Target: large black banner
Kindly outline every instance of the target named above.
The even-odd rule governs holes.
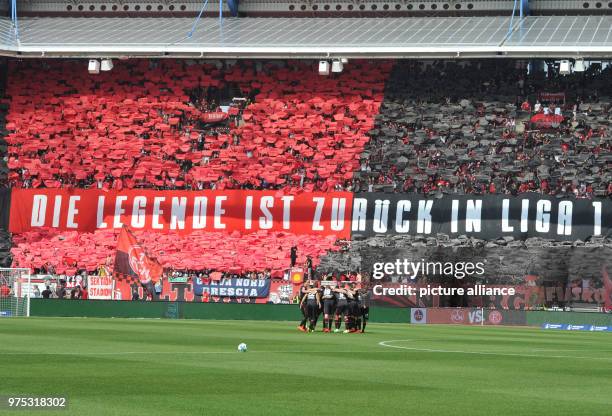
[[[352,224],[352,237],[368,237],[378,235],[395,235],[399,234],[420,235],[434,235],[442,233],[453,237],[464,235],[485,240],[493,240],[508,236],[518,239],[525,239],[535,237],[557,240],[586,240],[592,237],[612,236],[612,202],[608,199],[562,199],[533,193],[521,194],[517,196],[499,195],[446,195],[437,199],[426,199],[422,195],[411,194],[357,193],[353,201]]]

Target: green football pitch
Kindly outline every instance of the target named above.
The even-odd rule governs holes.
[[[0,410],[0,414],[123,415],[344,415],[612,415],[612,333],[547,331],[531,328],[437,326],[413,326],[405,324],[369,324],[367,334],[300,333],[291,322],[154,320],[55,318],[0,319],[0,395],[33,396],[68,396],[69,405],[66,410],[38,412]],[[236,352],[240,341],[248,344],[248,353]]]

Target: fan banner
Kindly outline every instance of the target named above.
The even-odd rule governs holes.
[[[212,297],[237,297],[260,298],[268,297],[270,289],[270,279],[227,278],[216,281],[209,279],[205,280],[198,278],[193,278],[193,291],[196,296],[203,296],[205,292]]]
[[[106,229],[119,229],[127,225],[133,230],[144,230],[158,232],[188,234],[195,230],[251,233],[264,230],[300,234],[323,235],[334,235],[340,238],[350,238],[350,212],[352,205],[352,193],[346,192],[285,194],[281,191],[260,191],[238,190],[214,191],[135,190],[115,191],[71,189],[13,189],[12,196],[10,222],[10,232],[19,233],[46,228],[68,231],[90,232]]]
[[[395,235],[399,234],[422,235],[446,234],[452,237],[464,235],[486,240],[510,237],[523,240],[532,237],[572,241],[612,235],[612,201],[605,199],[557,198],[534,193],[521,194],[517,196],[497,195],[444,195],[439,198],[425,198],[417,194],[358,193],[342,192],[285,194],[281,191],[226,190],[222,191],[177,191],[133,190],[117,191],[62,189],[13,189],[11,197],[10,224],[9,231],[19,233],[46,228],[68,231],[90,232],[106,229],[120,229],[125,225],[134,230],[187,234],[197,230],[249,233],[264,231],[290,232],[299,235],[309,234],[322,236],[333,235],[340,239],[355,236]]]
[[[153,294],[140,284],[120,279],[114,280],[114,300],[131,301],[133,290],[138,293],[139,299],[146,300],[193,302],[222,303],[259,303],[290,304],[298,302],[297,297],[299,288],[290,282],[282,280],[254,280],[256,286],[254,288],[257,293],[265,296],[257,297],[250,297],[253,287],[245,285],[245,281],[238,285],[232,283],[233,295],[229,295],[228,285],[220,286],[218,281],[214,285],[206,280],[191,277],[185,282],[170,282],[169,279],[163,278],[154,286],[154,290],[160,292]],[[219,295],[210,295],[211,291]],[[217,290],[223,286],[225,290]]]
[[[114,279],[109,276],[88,276],[87,279],[88,299],[104,299],[108,300],[113,299],[114,285]]]
[[[511,237],[522,240],[533,237],[572,241],[612,235],[612,202],[607,199],[579,199],[571,198],[563,199],[535,193],[524,193],[517,196],[499,195],[442,195],[438,198],[426,199],[416,194],[358,193],[353,200],[352,219],[352,234],[367,237],[378,235],[428,235],[445,234],[452,237],[464,235],[485,240],[493,240],[505,237]]]

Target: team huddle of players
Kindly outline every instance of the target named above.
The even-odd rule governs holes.
[[[321,282],[321,287],[317,287],[313,281],[308,281],[300,288],[300,307],[303,317],[298,329],[304,332],[313,332],[321,314],[323,314],[323,332],[332,332],[332,323],[335,324],[333,332],[340,332],[341,321],[344,320],[345,328],[344,333],[365,332],[366,324],[369,317],[369,303],[367,290],[358,288],[353,284],[346,284],[338,287],[335,282]]]

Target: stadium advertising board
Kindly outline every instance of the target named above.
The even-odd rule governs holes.
[[[612,326],[588,325],[561,324],[559,323],[545,323],[540,327],[547,330],[551,329],[573,331],[579,331],[602,332],[612,332]]]
[[[502,310],[493,310],[481,308],[430,308],[428,309],[415,309],[426,311],[422,315],[421,321],[416,322],[414,315],[411,320],[411,323],[444,324],[471,325],[527,325],[526,311]]]
[[[444,196],[438,199],[426,199],[417,194],[360,193],[354,195],[349,192],[284,194],[279,192],[238,190],[216,191],[166,191],[136,190],[116,191],[65,189],[14,189],[11,198],[10,231],[17,233],[44,228],[86,232],[105,229],[118,229],[126,225],[132,229],[187,234],[196,230],[251,233],[262,230],[287,231],[296,234],[335,235],[341,238],[350,238],[351,234],[364,236],[409,234],[414,235],[468,235],[487,240],[508,236],[519,239],[535,237],[563,240],[587,239],[593,236],[612,236],[612,203],[607,200],[560,199],[532,193],[511,197],[504,195],[473,196],[469,195]]]

